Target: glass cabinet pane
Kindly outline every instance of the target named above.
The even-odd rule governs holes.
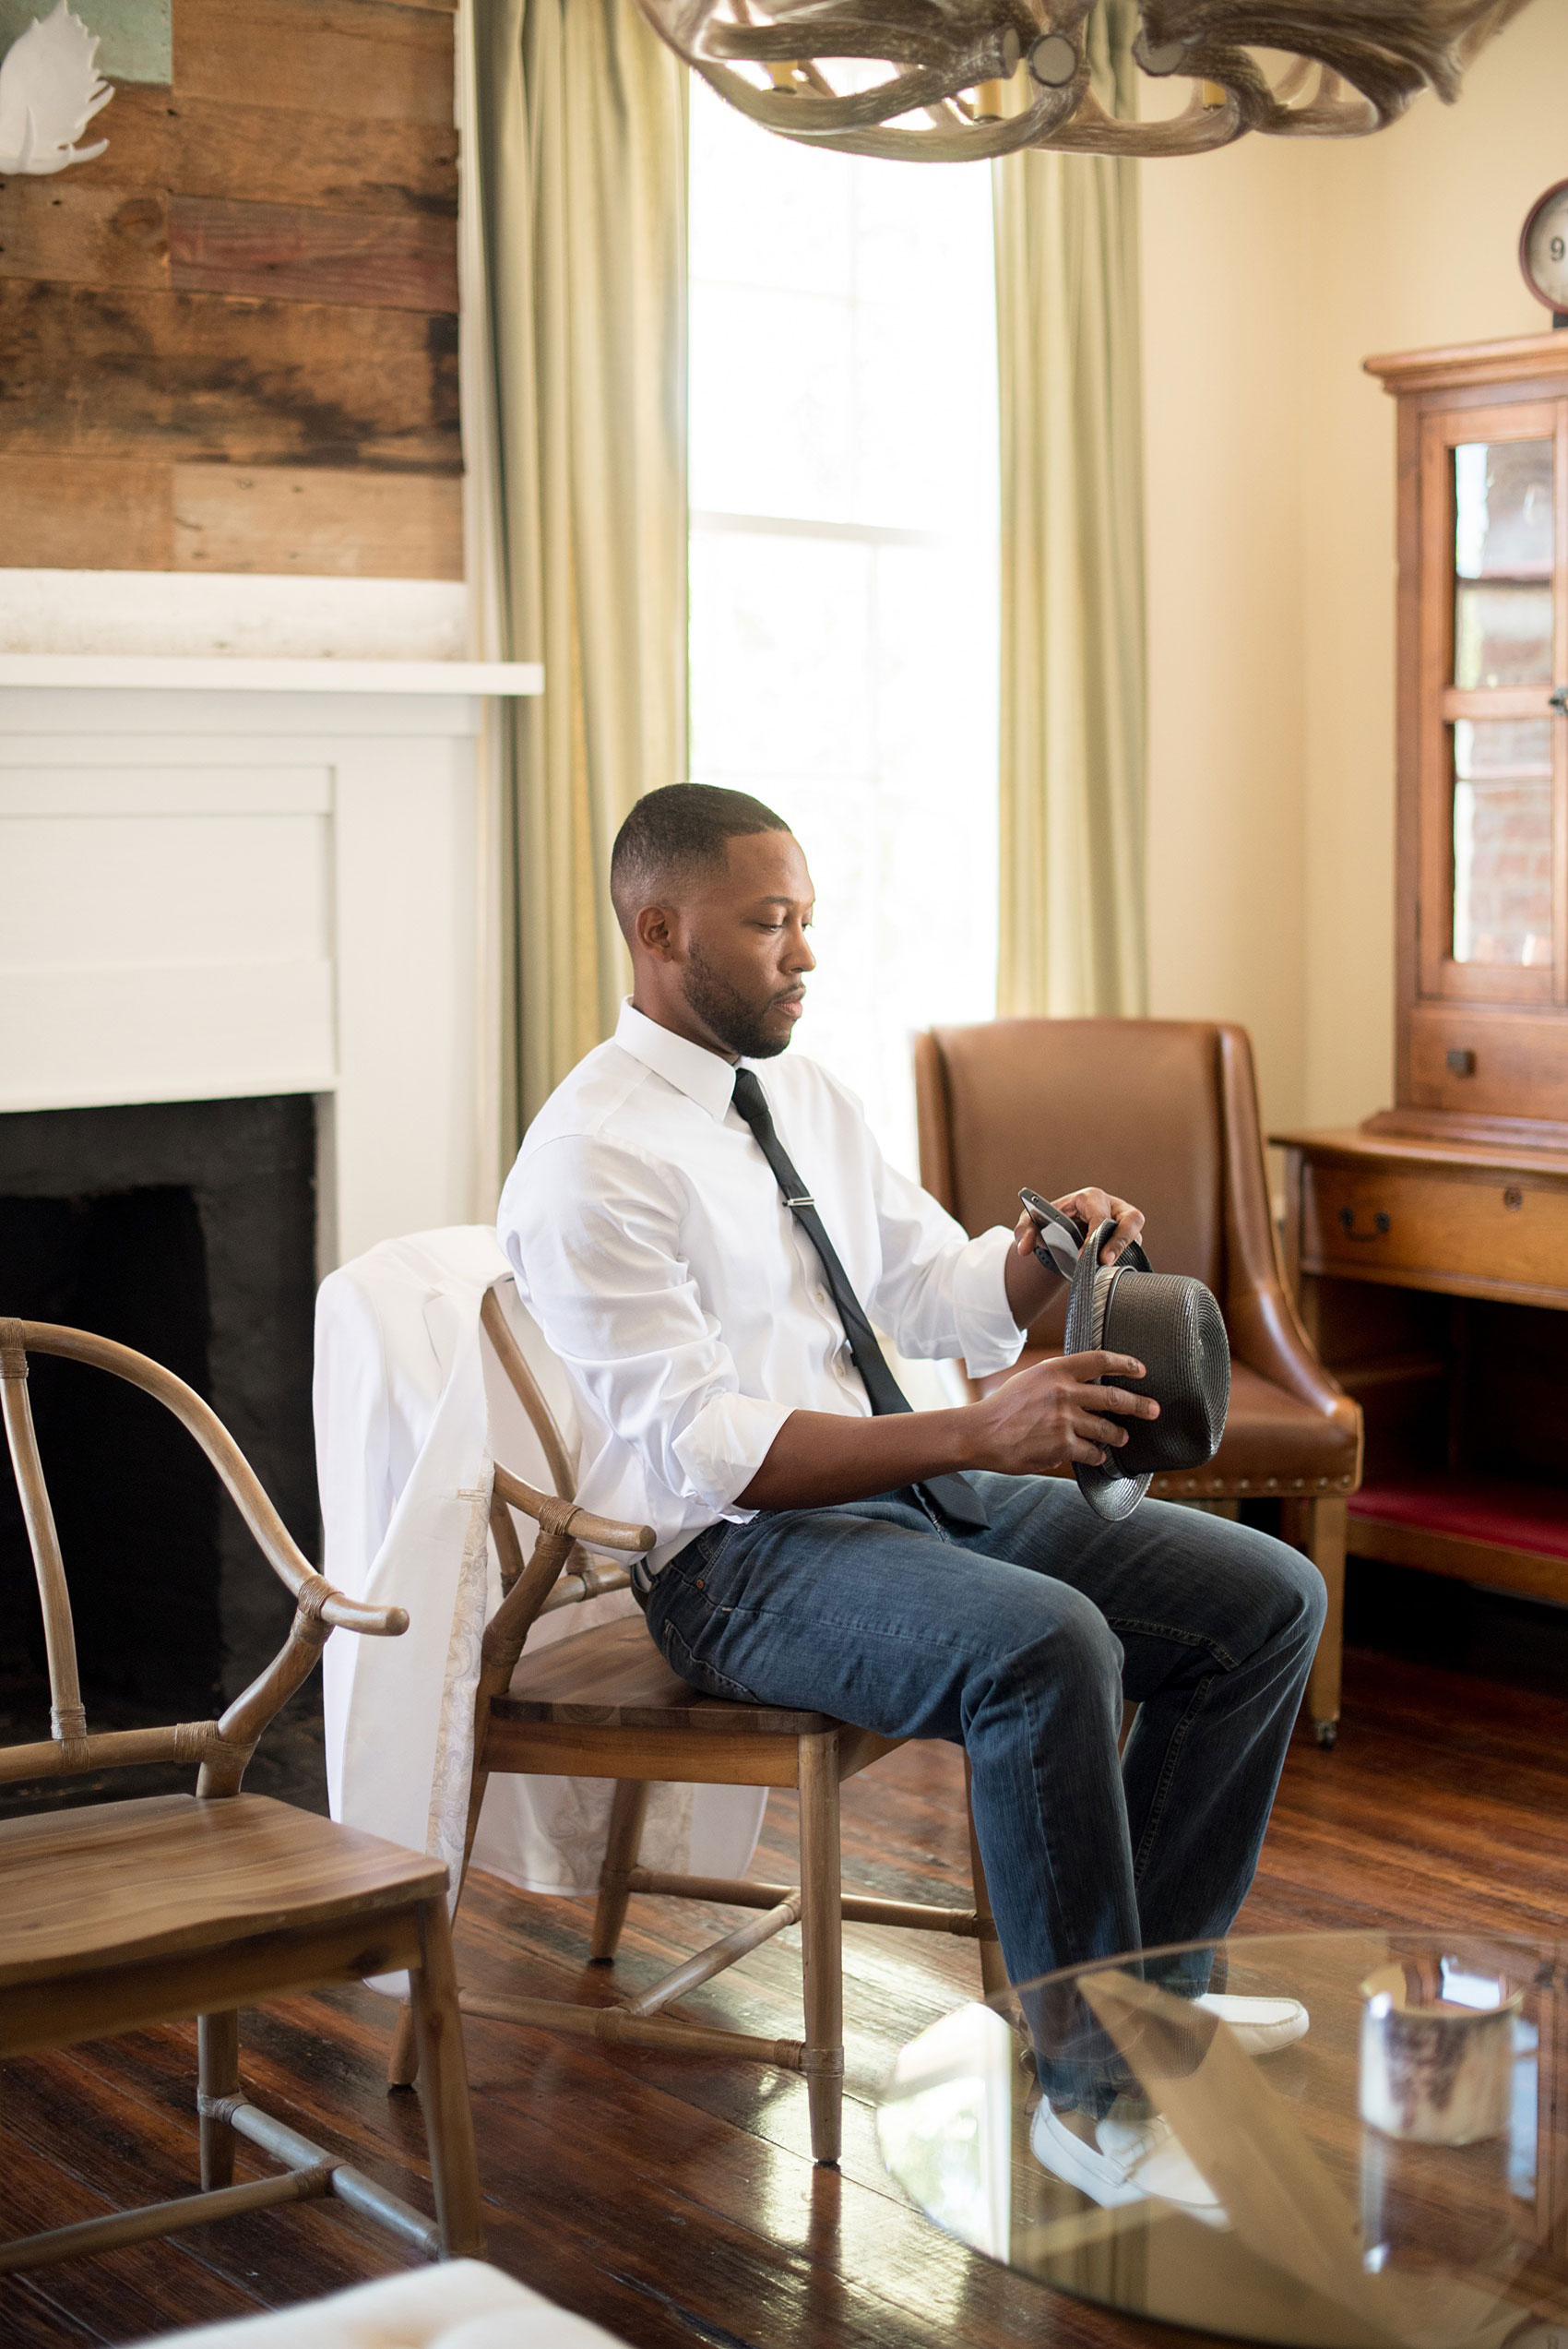
[[[1545,440],[1461,444],[1454,449],[1455,612],[1454,683],[1463,690],[1552,683],[1553,652],[1552,566],[1554,554],[1553,444]]]
[[[1554,555],[1553,505],[1553,444],[1548,439],[1514,442],[1462,444],[1454,448],[1456,518],[1455,570],[1465,579],[1549,578]]]
[[[1550,585],[1475,584],[1460,582],[1456,592],[1455,685],[1462,689],[1492,688],[1551,684],[1552,680],[1552,590]]]
[[[1455,962],[1537,967],[1552,961],[1552,721],[1461,721],[1454,726],[1453,851],[1454,890],[1452,951]]]

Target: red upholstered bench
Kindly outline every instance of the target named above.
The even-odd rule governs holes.
[[[1544,1561],[1568,1562],[1568,1490],[1461,1473],[1367,1484],[1349,1497],[1349,1551],[1399,1562],[1399,1530],[1443,1534],[1457,1545],[1443,1570],[1463,1576],[1467,1544],[1485,1552],[1511,1554],[1517,1561],[1517,1589],[1546,1588],[1540,1570]],[[1560,1592],[1562,1575],[1548,1568],[1551,1595]],[[1431,1565],[1425,1554],[1408,1562]]]

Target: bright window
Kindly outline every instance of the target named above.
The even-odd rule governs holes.
[[[917,1162],[909,1039],[923,1026],[991,1018],[995,1003],[997,864],[996,362],[989,169],[879,162],[811,150],[762,132],[693,78],[690,423],[692,778],[747,790],[777,808],[802,841],[817,888],[816,972],[797,1044],[831,1066],[860,1091],[888,1155],[912,1173]]]

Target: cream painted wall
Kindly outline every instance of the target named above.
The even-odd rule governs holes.
[[[1539,332],[1548,318],[1524,290],[1515,258],[1519,224],[1533,196],[1568,172],[1568,7],[1538,0],[1473,66],[1457,107],[1422,100],[1401,124],[1368,141],[1245,143],[1219,156],[1143,165],[1151,649],[1150,919],[1152,1009],[1241,1019],[1253,1031],[1268,1120],[1354,1120],[1390,1100],[1393,1081],[1394,424],[1392,403],[1360,366],[1371,352]]]
[[[1304,1057],[1303,946],[1306,906],[1300,850],[1304,768],[1301,449],[1304,399],[1296,345],[1307,235],[1289,153],[1256,139],[1213,156],[1142,165],[1151,741],[1148,849],[1151,1010],[1161,1016],[1239,1019],[1252,1031],[1266,1103],[1274,1114],[1297,1114]]]

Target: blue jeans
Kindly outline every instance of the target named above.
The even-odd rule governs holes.
[[[1100,1520],[1066,1479],[977,1475],[992,1520],[982,1532],[948,1529],[910,1487],[839,1508],[762,1512],[746,1524],[719,1523],[688,1544],[655,1578],[646,1601],[649,1631],[681,1676],[711,1693],[821,1711],[890,1737],[941,1738],[963,1745],[971,1764],[973,1816],[1003,1953],[1014,1985],[1095,1957],[1224,1935],[1250,1885],[1325,1609],[1323,1580],[1301,1554],[1253,1528],[1151,1500],[1119,1523]],[[1124,1755],[1117,1755],[1123,1699],[1140,1708]]]

